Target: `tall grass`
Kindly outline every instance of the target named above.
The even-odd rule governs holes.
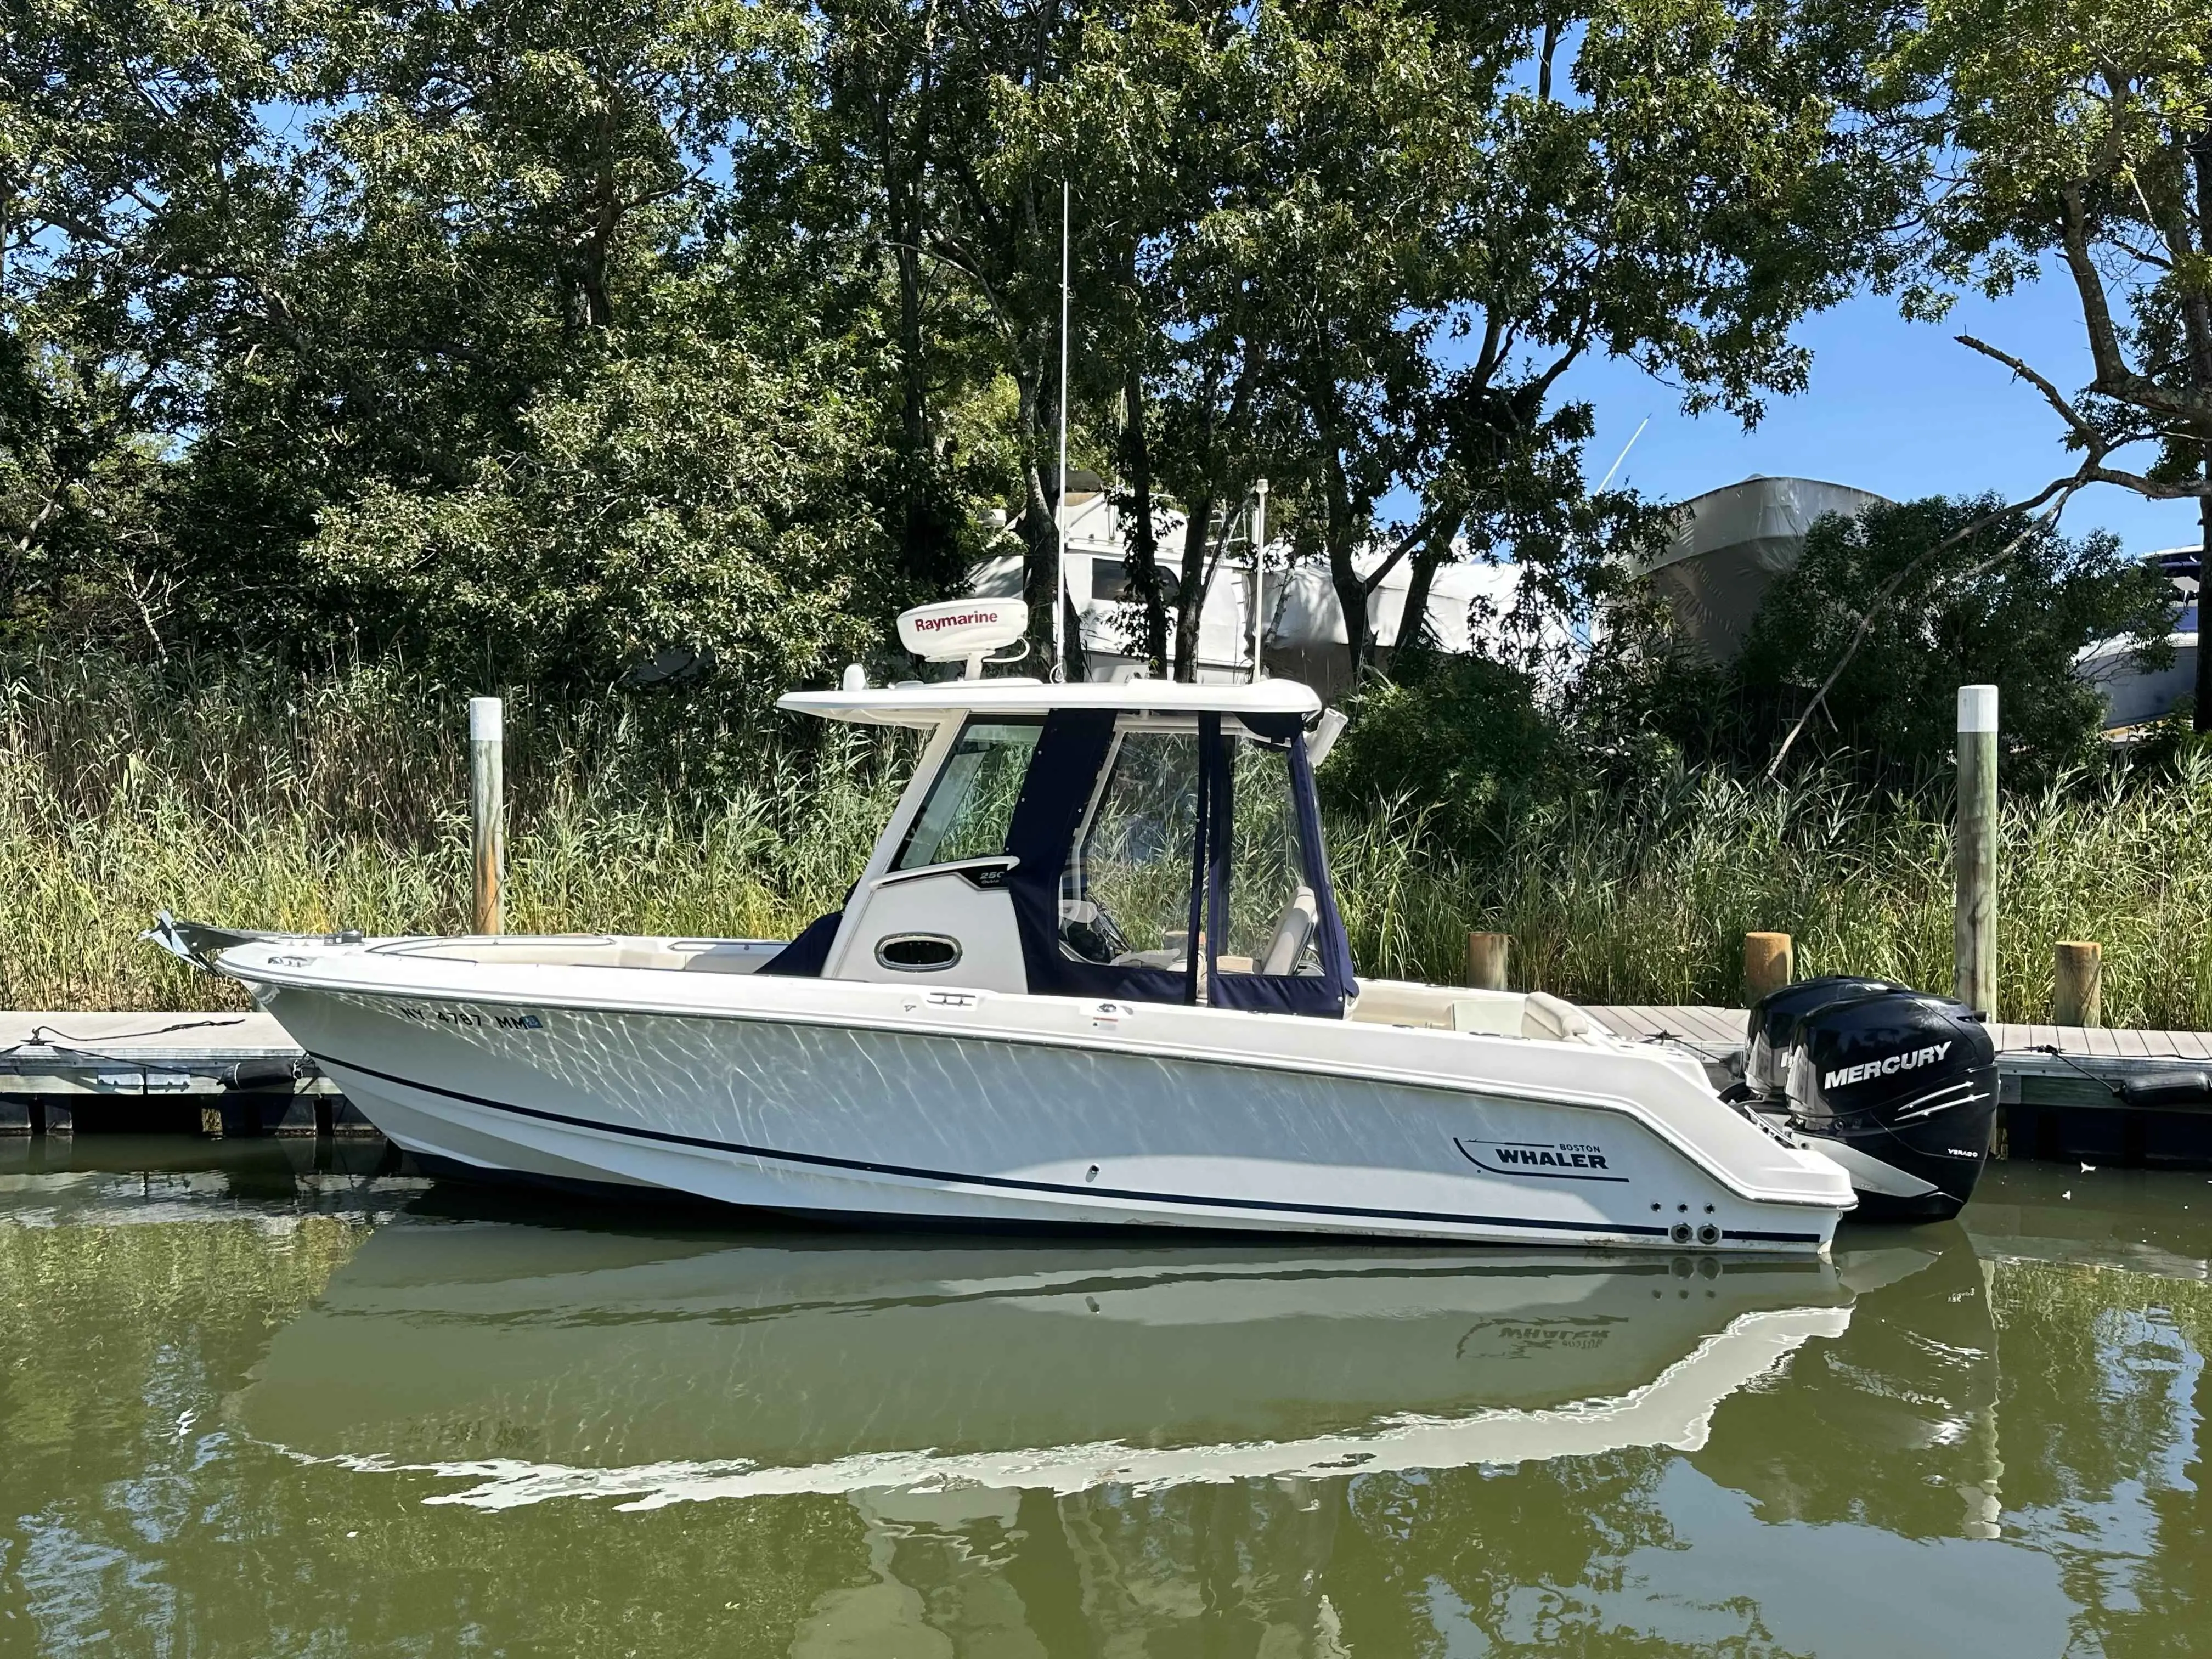
[[[283,931],[465,932],[469,862],[464,696],[396,672],[368,670],[290,684],[270,675],[150,673],[124,664],[40,659],[20,665],[0,690],[0,1007],[178,1009],[237,1001],[222,984],[172,963],[135,938],[156,910]],[[902,783],[912,739],[839,727],[814,746],[600,707],[550,707],[510,690],[507,733],[510,820],[507,903],[509,930],[781,937],[842,902]]]
[[[180,1009],[224,1003],[228,988],[134,941],[156,908],[249,927],[457,932],[466,926],[467,860],[462,696],[389,669],[295,679],[237,672],[153,672],[103,660],[17,663],[0,686],[0,1006]],[[1330,824],[1332,860],[1358,965],[1368,974],[1454,981],[1469,927],[1510,932],[1521,981],[1591,1002],[1738,1002],[1741,934],[1757,927],[1793,933],[1800,972],[1850,970],[1948,987],[1951,963],[1949,827],[1922,802],[1869,797],[1837,781],[1771,787],[1689,775],[1633,793],[1587,798],[1522,817],[1482,844],[1443,847],[1413,803],[1384,803]],[[743,731],[614,704],[549,707],[521,690],[509,695],[511,929],[782,937],[842,901],[911,763],[911,739],[839,728],[803,748],[788,731]],[[2106,945],[2105,1012],[2110,1023],[2212,1028],[2212,762],[2194,758],[2169,778],[2076,785],[2007,805],[2002,862],[2001,1013],[2039,1018],[2048,1004],[2052,941],[2088,937]]]
[[[1800,975],[1850,971],[1947,989],[1953,975],[1951,825],[1911,797],[1872,797],[1839,781],[1768,786],[1707,775],[1626,796],[1595,797],[1525,817],[1483,846],[1428,853],[1419,812],[1403,802],[1338,826],[1332,850],[1357,961],[1433,980],[1458,975],[1468,927],[1510,933],[1520,979],[1583,1001],[1740,1004],[1741,938],[1756,928],[1791,933]],[[2027,1021],[2048,1018],[2054,941],[2091,938],[2105,944],[2104,1013],[2108,1024],[2212,1029],[2212,757],[2189,756],[2172,776],[2074,783],[2005,805],[2001,837],[1999,1017]]]

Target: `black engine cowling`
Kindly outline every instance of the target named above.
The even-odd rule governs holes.
[[[1859,1215],[1869,1219],[1938,1220],[1954,1216],[1970,1197],[1986,1159],[1997,1103],[1994,1045],[1982,1020],[1960,1002],[1876,981],[1837,981],[1822,995],[1811,981],[1776,994],[1752,1012],[1752,1033],[1784,1029],[1789,1033],[1778,1055],[1769,1036],[1766,1060],[1752,1086],[1770,1112],[1780,1109],[1800,1135],[1832,1144],[1860,1196]],[[1786,1000],[1795,1006],[1770,1010],[1769,1005]]]
[[[1910,987],[1881,979],[1842,975],[1827,975],[1791,983],[1762,999],[1753,1011],[1748,1024],[1745,1070],[1746,1081],[1755,1095],[1773,1099],[1788,1092],[1787,1067],[1789,1052],[1805,1017],[1829,1005],[1862,996],[1887,993],[1914,994]]]

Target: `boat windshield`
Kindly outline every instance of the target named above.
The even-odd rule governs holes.
[[[1016,803],[1042,728],[1040,721],[969,721],[938,775],[891,868],[902,871],[1003,854]]]
[[[1195,732],[1137,729],[1121,732],[1084,832],[1076,843],[1060,883],[1061,949],[1068,958],[1125,967],[1181,968],[1187,960],[1198,788],[1199,738]],[[1223,974],[1319,972],[1314,934],[1315,899],[1304,878],[1305,865],[1285,750],[1231,738],[1232,784],[1228,820],[1227,919],[1215,951],[1216,969]]]
[[[1194,732],[1129,731],[1119,735],[1086,830],[1074,847],[1061,886],[1061,948],[1070,958],[1120,965],[1174,966],[1182,962],[1188,928],[1198,773],[1198,738]]]
[[[1215,962],[1218,972],[1318,973],[1320,969],[1316,936],[1316,901],[1304,873],[1307,866],[1294,801],[1286,750],[1252,741],[1231,741],[1232,780],[1226,923]]]

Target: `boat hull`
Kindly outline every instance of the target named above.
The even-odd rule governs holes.
[[[1599,1105],[1338,1073],[1270,1060],[1123,1051],[1108,1044],[745,1014],[478,1003],[261,986],[264,1002],[359,1108],[396,1143],[442,1166],[539,1181],[676,1193],[750,1208],[886,1224],[1036,1228],[1144,1227],[1583,1246],[1814,1252],[1826,1247],[1841,1206],[1764,1203],[1735,1190],[1644,1123]]]

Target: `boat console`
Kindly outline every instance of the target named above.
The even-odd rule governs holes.
[[[1325,859],[1306,733],[1322,712],[1311,690],[1284,682],[1227,687],[1146,681],[1076,687],[999,678],[788,695],[780,706],[832,719],[920,726],[933,732],[919,768],[842,913],[817,925],[833,933],[811,970],[825,978],[897,983],[956,983],[985,989],[1341,1017],[1358,992]]]

